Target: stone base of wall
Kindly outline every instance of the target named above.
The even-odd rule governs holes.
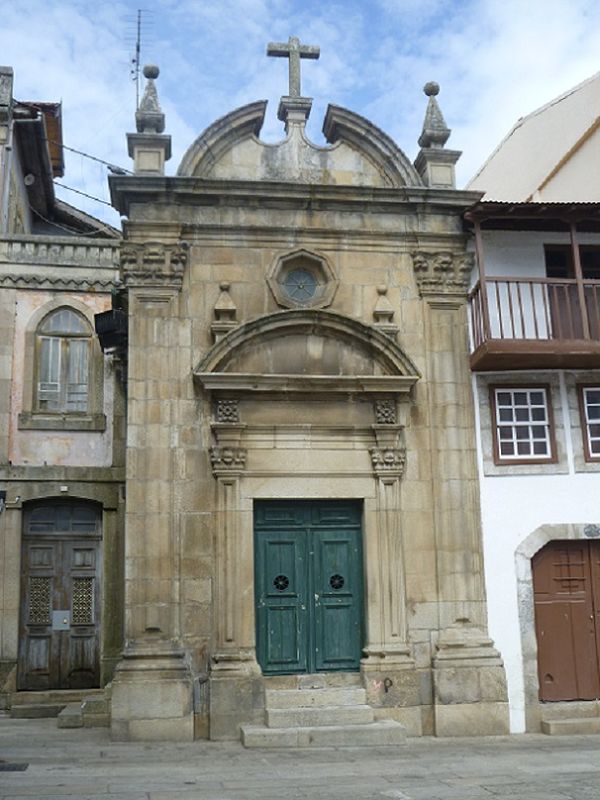
[[[492,642],[483,631],[465,620],[459,620],[440,634],[437,653],[433,663],[433,691],[435,736],[467,736],[504,735],[509,733],[509,711],[506,678],[503,663]]]
[[[184,653],[169,641],[145,641],[134,643],[127,648],[116,670],[112,686],[111,715],[111,739],[118,741],[192,741],[194,737],[193,686],[192,678],[184,658]]]
[[[241,724],[260,724],[264,722],[264,677],[257,671],[241,669],[226,671],[212,671],[210,678],[210,696],[209,701],[210,715],[209,734],[211,740],[239,740]]]

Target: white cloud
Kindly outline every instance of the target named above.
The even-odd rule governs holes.
[[[157,85],[173,143],[173,157],[167,168],[173,173],[185,149],[208,124],[237,106],[263,97],[270,100],[264,135],[271,140],[282,137],[282,128],[275,115],[279,96],[287,91],[287,68],[283,59],[266,59],[266,42],[285,39],[292,34],[321,47],[321,61],[303,63],[303,88],[315,98],[308,133],[319,142],[323,114],[328,101],[344,105],[367,117],[394,137],[409,156],[414,158],[426,103],[421,86],[431,78],[441,83],[440,104],[453,134],[447,146],[464,150],[457,171],[464,184],[516,120],[593,73],[598,69],[597,31],[600,26],[600,4],[591,0],[342,0],[328,4],[306,0],[154,0],[146,17],[143,60],[159,63],[162,72]],[[64,143],[127,168],[126,132],[134,129],[134,88],[130,78],[131,30],[138,3],[128,0],[94,3],[89,0],[4,0],[0,33],[0,59],[15,68],[15,91],[18,99],[63,100]],[[86,159],[69,153],[64,183],[108,200],[105,169]],[[111,211],[65,194],[65,198],[108,219]]]

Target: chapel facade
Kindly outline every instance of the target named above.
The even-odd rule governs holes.
[[[400,744],[405,736],[504,734],[510,727],[503,660],[488,635],[468,335],[467,299],[474,258],[462,217],[482,193],[455,189],[454,166],[461,153],[445,148],[450,133],[436,99],[440,87],[428,83],[425,119],[414,164],[385,132],[351,110],[330,104],[322,126],[326,145],[314,145],[305,132],[312,101],[300,91],[300,58],[317,58],[318,50],[293,39],[269,46],[269,54],[289,58],[291,83],[277,110],[285,131],[276,145],[260,140],[267,102],[249,103],[213,123],[190,145],[174,177],[164,176],[171,147],[155,84],[159,69],[146,67],[147,85],[128,144],[134,172],[110,176],[111,200],[125,219],[122,237],[52,200],[39,213],[74,230],[71,239],[41,225],[3,230],[1,276],[10,293],[0,307],[10,343],[0,355],[3,420],[0,529],[7,544],[0,561],[4,583],[0,663],[4,703],[14,708],[32,690],[84,701],[83,724],[108,724],[115,740],[241,739],[248,746]],[[37,201],[26,160],[11,162],[23,214]],[[49,139],[36,109],[40,144]]]
[[[129,142],[135,175],[110,177],[113,204],[126,218],[120,268],[128,306],[126,523],[125,530],[125,649],[112,681],[111,726],[113,738],[241,738],[246,745],[334,742],[398,742],[404,734],[466,735],[507,733],[509,725],[503,663],[487,633],[467,332],[467,291],[473,262],[461,216],[480,194],[455,190],[454,165],[460,153],[444,148],[450,132],[437,105],[437,84],[424,87],[429,99],[415,164],[369,120],[336,105],[328,107],[323,126],[326,147],[309,142],[305,129],[312,102],[300,91],[300,57],[319,53],[292,40],[269,49],[290,58],[290,89],[277,110],[286,135],[277,145],[260,141],[266,102],[251,103],[214,122],[188,149],[174,177],[164,177],[164,163],[171,150],[155,86],[158,69],[146,69],[147,86]]]

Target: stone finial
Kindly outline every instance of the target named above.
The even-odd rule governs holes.
[[[373,311],[374,326],[390,337],[395,338],[399,328],[393,323],[395,311],[387,296],[388,288],[384,285],[379,285],[377,289],[378,296],[376,304]]]
[[[423,89],[425,95],[429,98],[422,130],[418,143],[421,149],[414,163],[415,168],[426,185],[438,188],[455,188],[455,175],[454,166],[461,154],[461,151],[446,150],[445,145],[452,131],[447,126],[436,98],[440,90],[439,84],[433,81],[426,83]]]
[[[142,71],[147,81],[143,96],[135,115],[137,133],[127,133],[129,155],[134,159],[134,174],[164,175],[164,164],[171,156],[171,137],[163,134],[165,127],[165,116],[160,107],[155,81],[159,74],[159,68],[155,65],[146,65]]]
[[[424,93],[429,99],[424,121],[423,125],[423,129],[418,141],[419,147],[443,148],[450,135],[451,131],[447,126],[436,98],[440,90],[439,84],[435,82],[431,81],[426,83],[423,89]]]
[[[146,65],[143,70],[143,74],[147,81],[143,96],[136,114],[136,128],[139,133],[163,133],[165,126],[165,116],[160,107],[155,81],[160,72],[158,66],[154,65]]]
[[[222,282],[219,286],[221,291],[213,310],[214,316],[214,320],[211,325],[211,331],[215,342],[219,341],[224,336],[238,324],[236,320],[237,314],[237,308],[229,292],[230,287],[230,283],[226,282]]]

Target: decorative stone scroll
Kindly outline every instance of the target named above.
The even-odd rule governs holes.
[[[429,252],[425,251],[412,251],[413,267],[421,296],[430,295],[466,295],[474,263],[474,253],[455,253],[448,251]]]
[[[187,243],[166,244],[158,242],[146,242],[142,244],[128,243],[124,244],[121,250],[121,269],[126,287],[155,287],[181,289],[188,255],[188,247]]]
[[[403,475],[406,459],[406,453],[404,449],[396,448],[381,448],[377,447],[369,450],[374,471],[378,475],[386,475],[399,477]]]
[[[396,425],[397,421],[396,404],[394,400],[388,399],[384,399],[375,401],[375,415],[376,423],[380,425]]]
[[[231,447],[227,446],[223,447],[217,445],[210,447],[209,452],[214,475],[235,473],[245,469],[246,463],[247,452],[246,448],[238,447]]]
[[[220,423],[239,423],[240,419],[239,408],[239,401],[235,399],[217,400],[215,411],[216,421]]]

